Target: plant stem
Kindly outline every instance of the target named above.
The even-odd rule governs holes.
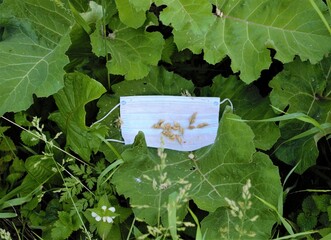
[[[314,1],[315,0],[309,0],[311,4],[321,19],[328,30],[331,36],[331,30],[330,26],[325,18],[323,14]],[[330,0],[328,0],[328,6],[330,9]]]

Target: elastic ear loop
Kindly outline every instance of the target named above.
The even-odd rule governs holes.
[[[119,103],[113,107],[106,115],[92,124],[91,127],[96,124],[99,123],[108,117],[114,110],[120,106],[120,103]],[[125,142],[121,140],[113,139],[105,139],[106,141],[111,142],[123,143],[124,144]]]
[[[220,105],[226,102],[229,102],[231,110],[232,110],[233,113],[234,109],[234,108],[232,103],[230,99],[228,98],[223,99],[220,103]]]

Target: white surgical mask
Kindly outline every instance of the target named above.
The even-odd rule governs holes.
[[[136,135],[141,131],[144,133],[146,141],[148,147],[163,148],[181,151],[193,151],[200,148],[214,143],[217,133],[219,122],[219,116],[220,98],[216,97],[196,97],[174,96],[129,96],[120,98],[120,104],[121,130],[123,139],[125,144],[132,144]]]

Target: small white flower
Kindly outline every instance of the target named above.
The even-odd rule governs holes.
[[[95,219],[98,223],[101,219],[101,217],[100,216],[96,216]]]
[[[107,206],[104,205],[101,207],[103,211],[106,211],[107,207]]]
[[[141,183],[143,181],[139,178],[135,178],[135,180],[136,182]]]
[[[108,208],[109,211],[114,212],[115,212],[115,208],[113,207],[109,207],[111,208]]]
[[[95,217],[94,218],[98,216],[99,215],[94,212],[93,211],[91,215],[93,216],[91,217]]]
[[[113,221],[113,217],[109,217],[108,215],[107,220],[107,222],[110,223],[114,222]]]
[[[102,218],[103,222],[106,222],[107,221],[107,217],[105,216]]]

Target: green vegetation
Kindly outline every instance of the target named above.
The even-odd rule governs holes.
[[[234,0],[107,0],[2,0],[0,7],[0,239],[207,239],[329,239],[331,235],[331,160],[330,134],[331,130],[331,6],[329,0],[280,0],[256,1]],[[219,126],[215,143],[192,152],[185,152],[147,147],[143,131],[137,135],[133,144],[127,145],[109,139],[121,140],[121,120],[118,105],[120,96],[158,95],[218,97],[231,100],[233,109],[225,104],[221,105]]]

